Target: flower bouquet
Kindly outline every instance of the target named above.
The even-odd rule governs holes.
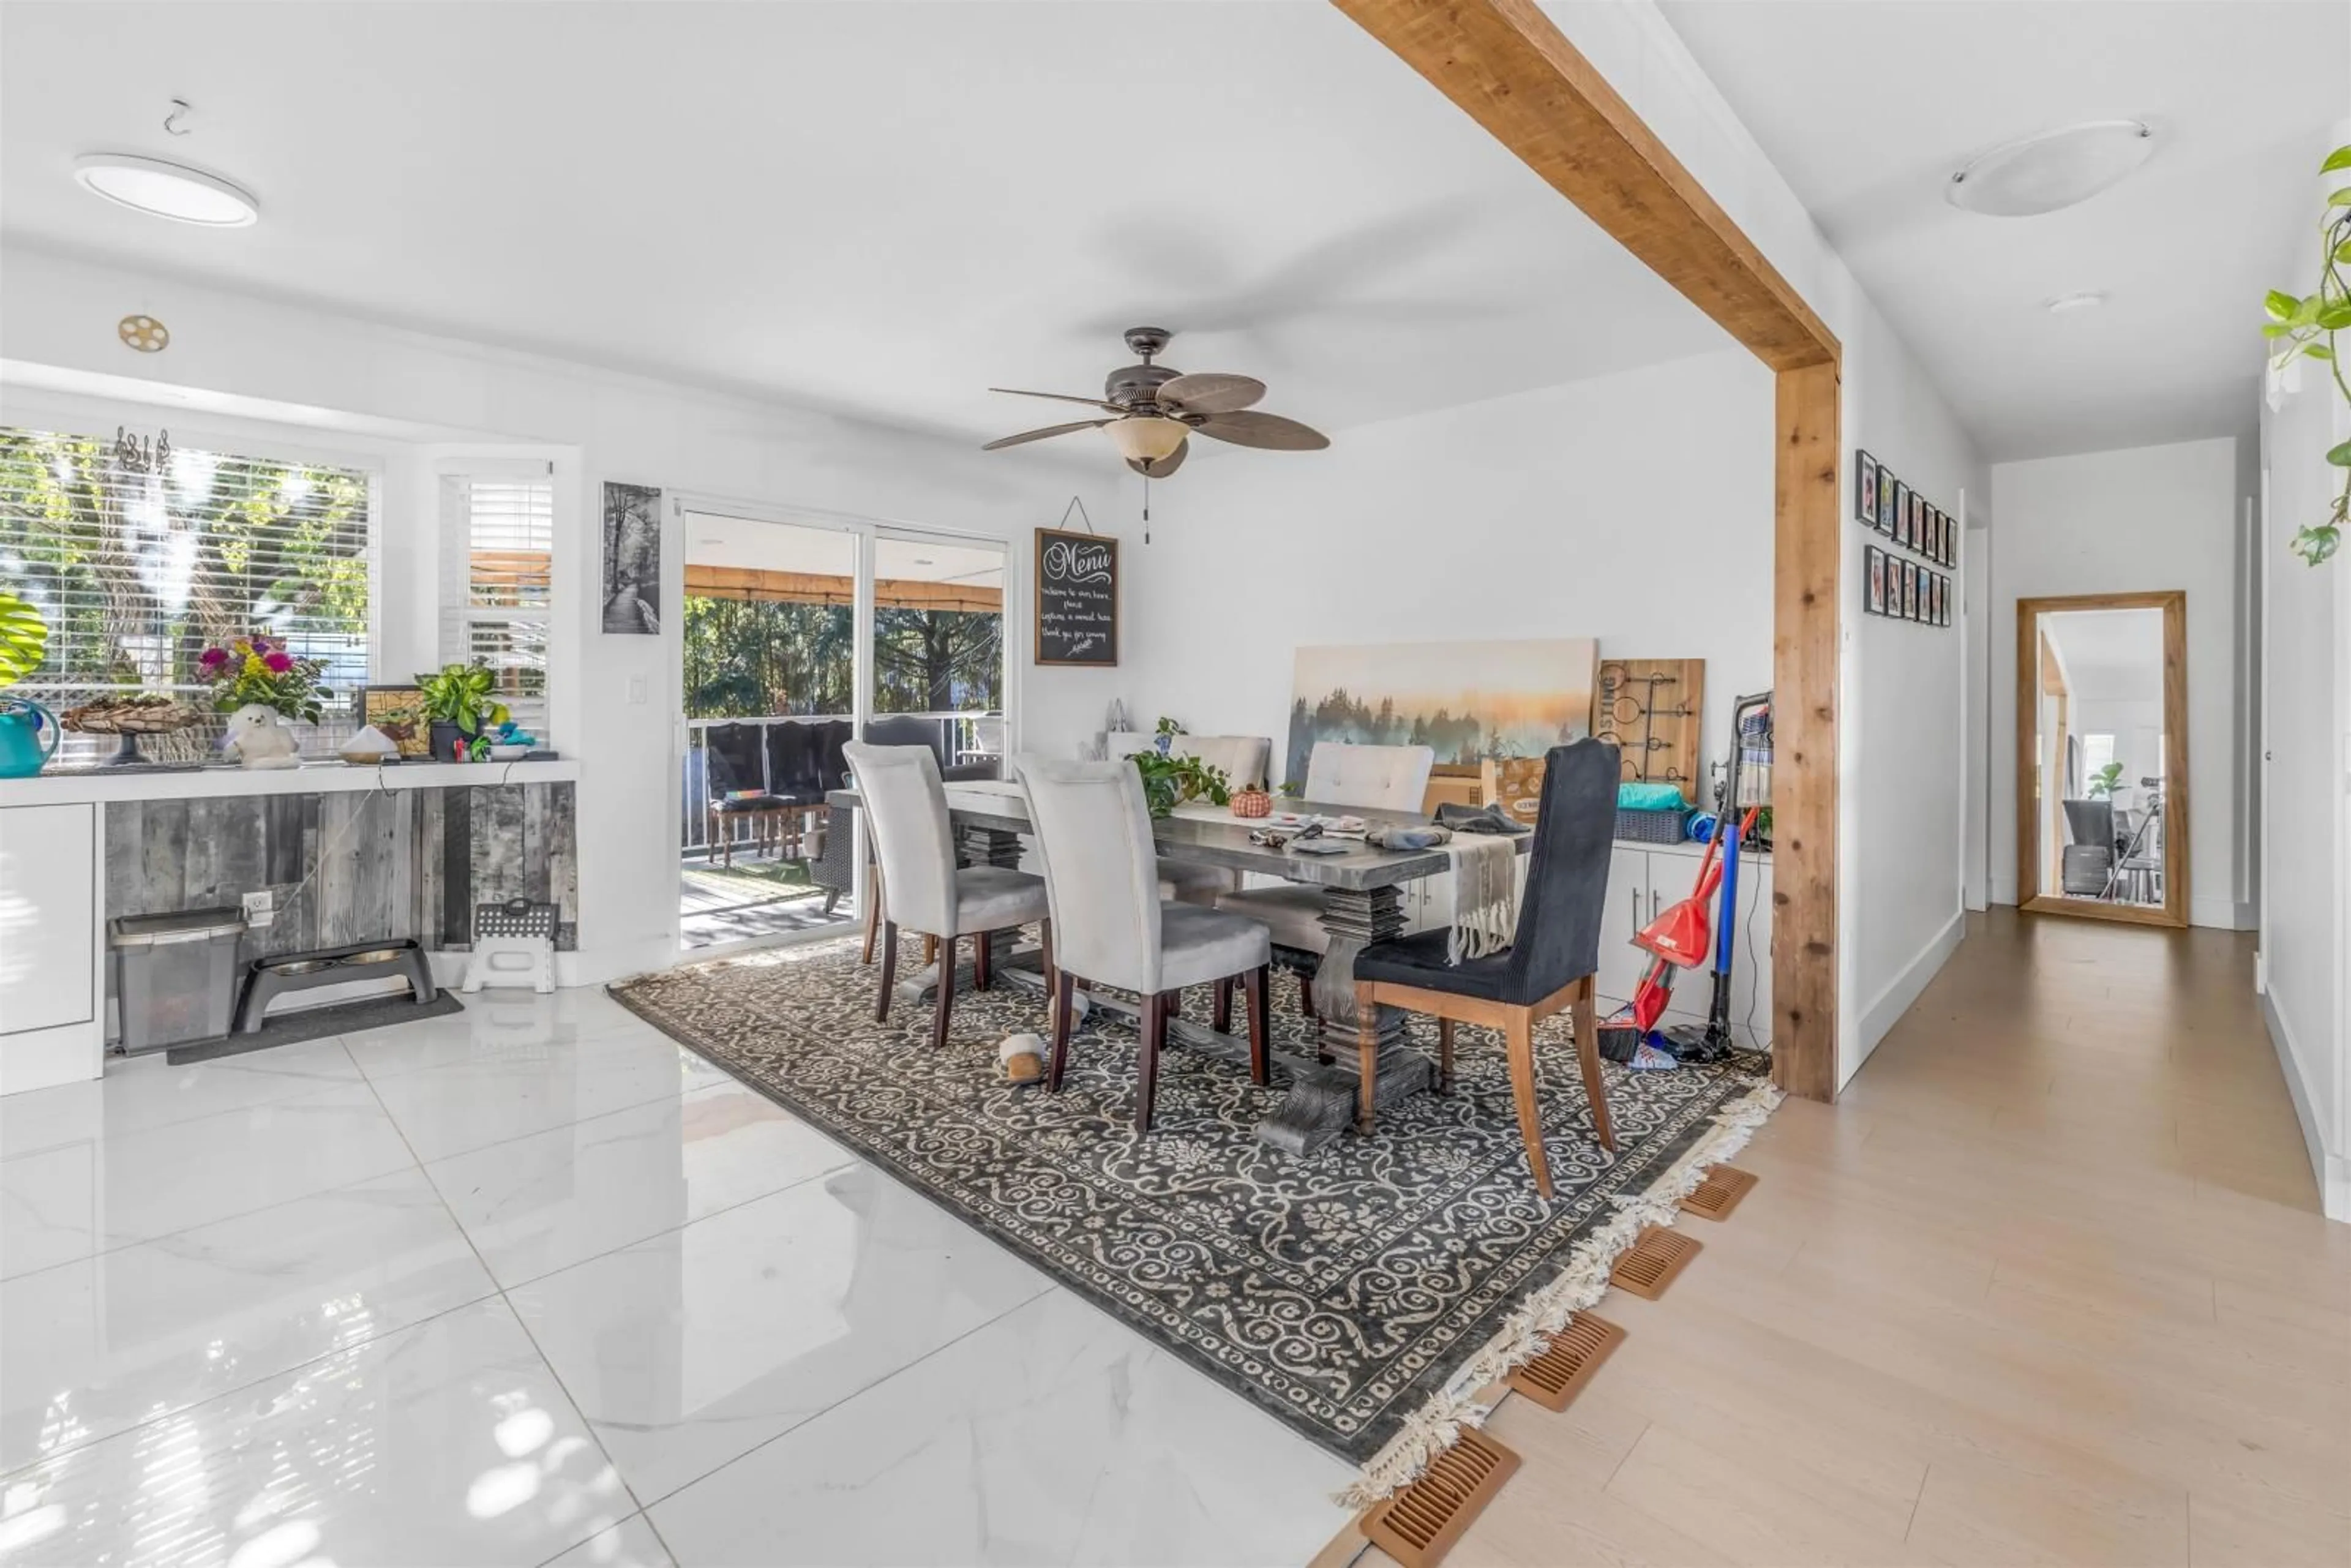
[[[317,723],[333,693],[322,684],[323,662],[292,655],[282,642],[257,632],[231,639],[225,645],[208,646],[198,657],[199,678],[213,688],[214,710],[227,713],[253,704],[266,707],[287,719]]]

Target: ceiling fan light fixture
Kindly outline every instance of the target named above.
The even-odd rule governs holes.
[[[1165,458],[1184,444],[1190,431],[1182,422],[1155,414],[1133,414],[1112,422],[1103,428],[1124,458],[1151,464]]]
[[[201,226],[231,227],[250,225],[258,220],[258,204],[254,195],[223,178],[189,166],[158,159],[123,153],[92,153],[75,159],[74,177],[86,190],[111,203],[152,215]]]
[[[2118,183],[2140,166],[2153,152],[2154,132],[2147,123],[2130,119],[2084,122],[2012,142],[1983,153],[1949,176],[1945,186],[1946,201],[1964,210],[1992,216],[2039,215],[2075,205]]]

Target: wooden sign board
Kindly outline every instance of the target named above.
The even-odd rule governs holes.
[[[1622,781],[1668,783],[1677,786],[1687,803],[1698,804],[1702,781],[1700,749],[1705,660],[1603,660],[1593,729],[1597,737],[1620,747]]]
[[[1119,628],[1118,540],[1091,534],[1040,528],[1036,531],[1034,569],[1035,601],[1034,662],[1040,665],[1105,667],[1117,665]]]

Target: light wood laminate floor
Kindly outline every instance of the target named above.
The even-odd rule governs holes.
[[[1659,1303],[1612,1292],[1601,1310],[1631,1335],[1564,1416],[1511,1398],[1488,1425],[1526,1464],[1447,1561],[1458,1568],[1563,1568],[1564,1564],[2093,1563],[2262,1568],[2351,1563],[2351,1228],[2325,1222],[2295,1118],[2252,991],[2250,936],[2146,929],[2001,910],[1971,918],[1968,940],[1832,1107],[1791,1099],[1737,1161],[1763,1180],[1728,1223],[1682,1222],[1706,1249]]]

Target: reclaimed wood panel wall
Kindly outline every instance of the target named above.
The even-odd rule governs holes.
[[[557,949],[577,950],[578,880],[573,784],[560,783],[475,788],[110,803],[106,808],[107,909],[114,915],[238,905],[243,894],[268,889],[277,895],[274,924],[250,935],[250,956],[264,956],[381,938],[417,937],[427,949],[469,947],[474,904],[518,897],[558,905]]]

